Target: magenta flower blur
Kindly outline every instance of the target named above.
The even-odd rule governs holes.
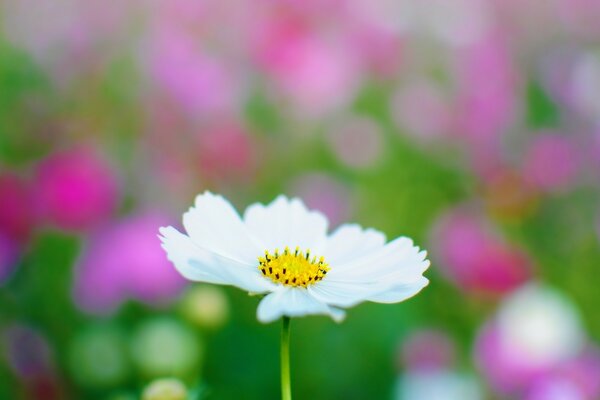
[[[553,373],[573,360],[581,353],[585,337],[577,311],[568,299],[555,290],[535,284],[528,284],[513,293],[503,301],[496,316],[483,327],[476,341],[474,354],[477,365],[494,390],[505,395],[523,393],[536,382]]]
[[[590,400],[600,398],[600,381],[598,378],[600,375],[600,349],[594,345],[587,345],[580,354],[576,357],[560,365],[555,372],[555,375],[559,376],[571,382],[578,387],[584,398]]]
[[[17,264],[23,247],[30,236],[34,221],[34,216],[32,212],[32,198],[30,189],[26,183],[16,176],[9,173],[2,173],[0,176],[0,286],[4,283],[14,271]]]
[[[502,241],[481,218],[473,212],[466,209],[455,209],[442,216],[434,228],[433,247],[433,255],[438,258],[442,273],[450,280],[465,290],[495,295],[509,292],[523,283],[529,278],[531,266],[528,257],[520,250]]]
[[[481,369],[495,391],[506,394],[515,392],[524,388],[527,384],[543,374],[543,371],[531,367],[518,351],[503,341],[497,326],[491,324],[485,326],[480,333],[475,348],[475,356],[480,369]]]
[[[37,208],[42,218],[49,223],[63,229],[72,230],[86,230],[97,226],[107,220],[114,212],[119,202],[119,183],[117,177],[107,162],[95,151],[89,148],[82,147],[52,154],[38,164],[35,179],[35,197]]]
[[[551,371],[535,379],[527,390],[525,400],[597,400],[600,396],[600,382],[597,377],[600,376],[600,354],[598,354],[598,349],[589,347],[573,360],[570,360]]]
[[[13,242],[21,243],[27,240],[31,232],[34,222],[34,216],[32,210],[32,194],[28,184],[24,181],[16,176],[9,173],[2,173],[0,176],[0,231]]]
[[[463,138],[469,149],[468,153],[474,168],[480,175],[484,175],[496,167],[502,156],[500,152],[501,146],[501,140],[515,119],[517,107],[518,90],[513,62],[507,44],[498,36],[491,35],[467,47],[459,52],[457,57],[458,83],[458,93],[455,102],[455,130],[456,135]]]
[[[459,120],[460,125],[458,129],[464,133],[476,144],[483,142],[495,141],[509,125],[515,117],[517,89],[516,84],[516,75],[509,50],[505,42],[499,37],[491,35],[463,50],[458,56],[458,74],[459,92],[458,101],[460,113]]]
[[[374,24],[372,20],[361,24],[350,24],[350,29],[354,28],[354,31],[349,32],[352,41],[351,46],[358,51],[358,59],[363,62],[370,72],[379,77],[389,78],[394,76],[400,68],[402,61],[403,42],[401,37],[392,29],[381,24]]]
[[[292,103],[301,114],[312,116],[318,116],[337,109],[348,104],[354,96],[359,73],[357,64],[352,52],[341,41],[329,43],[313,34],[302,29],[293,21],[278,21],[277,23],[265,24],[262,31],[257,40],[258,45],[258,61],[279,89]]]
[[[221,58],[216,57],[205,51],[194,41],[193,36],[185,33],[168,25],[159,28],[150,42],[152,46],[149,56],[149,70],[150,78],[181,107],[190,115],[196,117],[203,115],[220,114],[228,114],[232,112],[237,101],[236,77],[232,74],[231,67]]]
[[[0,286],[9,278],[17,264],[18,260],[19,249],[17,244],[8,236],[1,231],[0,232]]]
[[[543,132],[535,137],[527,151],[524,157],[524,174],[527,180],[538,189],[551,192],[555,192],[563,190],[573,185],[579,171],[580,165],[580,153],[576,148],[568,136],[550,132]]]
[[[157,212],[147,212],[128,217],[107,226],[91,237],[78,263],[74,291],[75,300],[78,306],[89,312],[102,314],[112,312],[123,302],[128,299],[135,299],[151,305],[158,305],[168,302],[179,294],[185,283],[165,258],[155,231],[156,227],[169,223],[169,218]]]

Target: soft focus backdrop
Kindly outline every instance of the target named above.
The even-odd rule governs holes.
[[[596,0],[256,0],[129,0],[109,4],[101,0],[4,0],[0,5],[0,399],[136,399],[155,378],[176,377],[200,399],[277,399],[279,324],[260,325],[254,317],[258,300],[234,289],[185,283],[168,263],[156,236],[159,225],[177,224],[196,194],[207,189],[227,195],[240,209],[255,201],[269,201],[280,193],[299,196],[329,216],[333,226],[349,220],[384,231],[390,237],[407,234],[431,254],[430,286],[415,298],[396,306],[365,304],[352,309],[341,326],[321,316],[293,321],[291,370],[297,399],[478,400],[482,399],[591,400],[600,398],[600,290],[600,203],[600,3]]]

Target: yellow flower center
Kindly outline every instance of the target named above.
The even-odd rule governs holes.
[[[270,278],[273,282],[295,287],[306,287],[323,279],[330,269],[328,265],[324,261],[324,257],[311,256],[310,249],[302,252],[298,246],[292,253],[287,246],[281,254],[277,248],[272,255],[269,251],[265,251],[265,255],[258,258],[259,262],[259,269],[264,276]]]

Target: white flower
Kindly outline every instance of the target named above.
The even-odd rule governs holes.
[[[162,227],[160,231],[163,247],[179,272],[187,279],[211,283],[236,286],[249,292],[267,294],[258,305],[257,316],[261,322],[271,322],[282,316],[294,317],[315,314],[325,314],[340,322],[346,314],[340,308],[350,307],[365,301],[388,303],[400,302],[418,293],[429,281],[422,275],[429,265],[425,251],[420,251],[409,238],[401,237],[386,244],[385,236],[380,232],[350,224],[342,225],[331,234],[327,234],[328,220],[320,212],[308,210],[301,200],[280,196],[267,205],[257,203],[248,207],[241,218],[231,204],[221,196],[206,192],[197,197],[195,205],[182,217],[187,236],[172,227]]]
[[[505,299],[498,313],[498,326],[503,344],[509,348],[525,360],[528,365],[539,367],[553,365],[571,358],[580,352],[585,341],[584,329],[576,307],[567,297],[552,288],[533,283],[524,286]]]

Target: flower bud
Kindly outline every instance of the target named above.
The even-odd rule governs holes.
[[[144,389],[142,396],[142,400],[185,400],[187,397],[187,391],[185,385],[177,379],[171,378],[162,378],[164,379],[159,379],[152,382]]]
[[[133,362],[146,377],[157,377],[168,375],[181,377],[195,372],[203,353],[199,340],[188,328],[177,321],[165,317],[161,317],[144,322],[138,329],[132,340],[132,354]]]
[[[222,327],[227,321],[229,317],[229,305],[228,300],[222,289],[212,286],[199,286],[188,291],[184,297],[181,306],[182,312],[189,321],[201,327],[212,329],[216,329]]]

